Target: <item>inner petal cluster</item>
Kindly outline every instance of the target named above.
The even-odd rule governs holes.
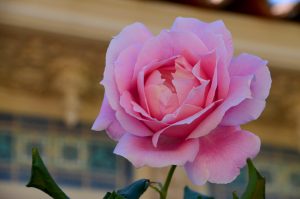
[[[161,121],[166,115],[171,114],[177,111],[183,105],[192,89],[197,87],[197,86],[201,85],[200,81],[196,78],[192,72],[192,68],[186,60],[182,63],[183,57],[178,57],[180,58],[175,59],[172,65],[163,65],[153,71],[145,77],[145,93],[147,102],[151,116]]]

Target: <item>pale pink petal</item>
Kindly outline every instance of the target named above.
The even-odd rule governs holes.
[[[228,110],[225,115],[221,123],[221,125],[231,126],[234,125],[241,125],[253,120],[255,120],[259,117],[263,110],[266,102],[264,100],[252,99],[246,99],[238,105]]]
[[[129,90],[135,82],[131,82],[133,76],[134,66],[136,62],[137,56],[141,48],[141,44],[134,44],[123,50],[118,57],[114,64],[115,66],[114,70],[115,74],[115,78],[118,88],[118,89],[121,95],[124,90]]]
[[[212,183],[229,183],[233,181],[239,174],[241,168],[245,166],[247,158],[254,158],[258,153],[260,149],[260,139],[255,135],[247,131],[241,130],[236,127],[220,127],[215,130],[207,136],[200,138],[200,145],[199,152],[196,158],[193,162],[189,162],[185,165],[185,169],[189,177],[195,184],[199,185],[203,185],[208,181]]]
[[[201,107],[189,104],[184,104],[178,108],[174,113],[168,114],[163,117],[162,121],[166,123],[173,123],[179,121],[188,117],[195,114],[196,113],[202,110],[202,108]]]
[[[227,96],[229,88],[230,82],[230,78],[227,66],[221,58],[223,56],[219,54],[222,53],[215,50],[212,50],[212,51],[201,57],[200,68],[201,68],[200,72],[204,78],[212,80],[211,81],[211,88],[208,93],[207,98],[206,105],[207,105],[213,101],[216,97],[216,95],[218,99],[223,99]]]
[[[199,85],[199,83],[191,72],[181,68],[182,67],[177,66],[176,69],[175,73],[173,73],[173,77],[172,84],[174,85],[177,95],[179,102],[181,105],[193,88],[195,86]]]
[[[116,114],[116,116],[119,121],[125,130],[129,133],[140,136],[148,136],[153,134],[153,132],[143,123],[142,118],[139,114],[133,110],[132,99],[130,94],[127,90],[122,95],[120,101],[121,106],[125,109],[123,110],[118,110]]]
[[[101,110],[97,118],[92,127],[93,130],[99,131],[106,130],[107,133],[110,138],[116,141],[117,141],[122,137],[125,132],[125,131],[120,124],[116,119],[115,115],[115,111],[112,109],[111,108],[107,101],[107,99],[105,95],[102,103]]]
[[[195,87],[192,89],[191,90],[183,103],[185,104],[189,104],[194,105],[200,107],[204,107],[204,103],[206,99],[205,98],[208,88],[209,81],[203,81],[202,84],[197,87]]]
[[[179,137],[183,139],[187,138],[190,133],[209,115],[212,113],[215,108],[219,105],[222,100],[220,100],[212,103],[208,106],[193,115],[190,116],[184,119],[178,121],[158,131],[154,134],[152,139],[154,147],[158,145],[157,144],[162,134],[163,135],[164,135],[172,137]]]
[[[137,78],[138,74],[144,67],[148,65],[152,65],[156,62],[162,61],[174,56],[172,46],[170,43],[170,39],[168,34],[163,31],[157,36],[147,40],[142,48],[137,60],[134,71],[133,82]]]
[[[107,134],[112,140],[119,141],[119,140],[126,132],[117,119],[116,119],[106,128],[106,132]]]
[[[125,134],[119,141],[114,151],[115,154],[120,155],[124,157],[130,161],[136,167],[148,166],[153,167],[163,167],[171,165],[183,165],[189,161],[193,161],[199,149],[199,144],[198,140],[190,140],[182,142],[182,140],[178,139],[165,138],[156,148],[152,145],[151,137],[142,137],[134,136],[130,134]]]
[[[216,94],[216,92],[218,84],[218,69],[215,65],[214,70],[213,76],[212,78],[210,82],[211,82],[210,87],[208,91],[208,93],[206,97],[205,107],[206,106],[207,106],[213,102],[215,98]]]
[[[272,81],[271,78],[270,72],[267,66],[264,66],[257,70],[254,76],[254,78],[251,84],[252,95],[257,99],[261,99],[262,100],[266,99],[269,95],[270,90]]]
[[[210,78],[209,77],[201,66],[201,58],[194,66],[192,70],[193,75],[198,79],[201,83],[205,81],[209,81]]]
[[[171,29],[173,31],[190,31],[196,34],[203,42],[209,50],[221,48],[219,47],[225,47],[226,51],[227,52],[225,57],[223,57],[227,60],[226,62],[230,61],[231,58],[233,54],[233,47],[232,38],[230,33],[222,21],[217,21],[210,23],[206,23],[199,20],[193,18],[189,18],[177,17]]]
[[[269,70],[267,66],[266,67],[267,62],[256,56],[250,54],[246,54],[244,53],[233,59],[233,60],[229,68],[230,75],[233,76],[237,76],[254,75],[254,79],[251,83],[252,96],[255,98],[263,100],[266,99],[269,94],[270,89],[271,85],[271,78]]]
[[[171,42],[173,50],[173,55],[183,55],[181,54],[187,51],[193,55],[194,55],[196,59],[199,55],[206,53],[207,53],[208,49],[205,45],[202,40],[199,39],[199,37],[197,37],[197,35],[192,32],[186,30],[182,30],[178,31],[171,31],[166,33],[168,33],[171,40]]]
[[[142,123],[145,123],[147,129],[148,126],[151,130],[156,131],[159,129],[166,127],[166,124],[165,124],[160,121],[156,120],[156,119],[151,117],[141,106],[134,101],[133,100],[131,95],[128,91],[124,91],[122,95],[121,96],[120,103],[122,107],[123,107],[125,111],[129,116],[123,116],[132,118],[131,117],[137,120],[137,121],[132,121],[132,119],[126,119],[126,121],[129,120],[129,124],[128,125],[132,123],[132,122],[136,123],[138,121],[139,125],[145,125]],[[133,132],[134,135],[135,133],[135,131],[131,131]],[[147,132],[150,130],[146,129]],[[125,126],[127,126],[126,123]],[[140,127],[143,128],[145,127]],[[152,129],[157,129],[155,130]]]
[[[228,96],[223,102],[221,105],[220,105],[210,114],[198,125],[188,137],[189,138],[197,138],[208,134],[215,128],[219,125],[226,111],[230,108],[235,106],[239,104],[244,100],[251,97],[250,83],[252,78],[254,77],[251,76],[247,76],[243,77],[233,77],[231,80],[230,88]]]
[[[215,21],[209,24],[209,29],[211,29],[214,33],[222,35],[223,40],[225,44],[225,46],[227,50],[228,53],[229,51],[229,55],[227,55],[231,58],[233,55],[233,46],[232,37],[230,32],[226,27],[223,21],[221,20],[217,20],[219,21]]]
[[[192,88],[182,105],[173,113],[165,115],[163,119],[162,118],[162,122],[171,124],[177,122],[195,114],[201,111],[205,100],[205,94],[207,89],[208,81],[204,81],[200,86]]]
[[[108,103],[107,98],[105,94],[102,103],[100,112],[97,117],[92,127],[92,130],[99,131],[101,131],[107,128],[115,118],[115,112]]]
[[[168,66],[168,65],[172,66],[174,63],[174,62],[178,56],[174,56],[167,59],[160,61],[154,61],[150,64],[142,68],[141,71],[138,72],[138,77],[137,81],[138,93],[140,101],[141,106],[149,113],[150,113],[146,98],[145,91],[145,76],[162,66]]]
[[[192,71],[193,67],[187,60],[184,56],[179,56],[175,61],[175,67],[179,67],[184,68],[189,71]]]
[[[247,99],[240,104],[228,110],[223,118],[222,125],[241,125],[258,118],[264,109],[265,105],[265,100],[269,93],[270,88],[271,84],[271,80],[270,73],[266,65],[267,62],[255,56],[247,54],[242,54],[234,59],[231,64],[229,69],[231,76],[240,76],[253,75],[253,78],[251,82],[251,87],[250,85],[251,91],[252,99]]]
[[[128,133],[139,136],[151,136],[153,133],[143,122],[122,111],[117,111],[116,113],[116,117],[118,121],[119,121],[121,125]]]
[[[137,63],[136,63],[134,75],[134,80],[137,76],[139,71],[144,67],[149,64],[153,63],[153,60],[157,61],[161,61],[169,58],[175,56],[185,54],[187,50],[191,56],[197,56],[206,52],[207,52],[207,49],[200,39],[197,36],[190,32],[182,32],[184,31],[176,32],[170,32],[164,30],[157,36],[146,41],[138,57]]]
[[[177,97],[176,93],[171,92],[171,90],[166,86],[162,84],[163,85],[150,85],[146,87],[145,88],[145,92],[151,115],[152,116],[157,119],[160,120],[162,119],[164,115],[174,112],[178,107],[179,105],[178,97]]]
[[[141,44],[145,42],[148,39],[152,37],[152,35],[144,25],[140,23],[135,23],[128,26],[123,29],[117,36],[113,38],[109,45],[106,55],[106,65],[104,73],[104,78],[101,83],[104,85],[109,104],[111,105],[112,109],[117,110],[119,107],[119,94],[115,80],[114,69],[114,63],[118,57],[121,51],[132,45],[140,43]]]

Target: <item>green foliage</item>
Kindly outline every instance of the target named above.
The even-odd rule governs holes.
[[[205,196],[195,191],[194,191],[187,186],[185,186],[184,191],[184,199],[213,199],[213,197],[211,197]]]
[[[55,182],[49,173],[40,156],[37,148],[33,148],[32,151],[32,164],[31,175],[30,180],[26,186],[29,187],[34,187],[46,193],[50,196],[55,199],[67,199],[69,198],[59,187]]]
[[[106,193],[106,194],[103,199],[139,199],[143,193],[147,190],[150,184],[150,181],[147,179],[140,179],[125,187],[119,190],[111,192]]]
[[[111,193],[112,192],[107,192],[103,199],[125,199],[123,196],[119,195],[114,191]]]
[[[59,187],[49,173],[41,158],[37,149],[33,147],[32,152],[32,167],[30,180],[26,187],[34,187],[46,193],[50,196],[55,199],[67,199],[69,198]],[[265,199],[265,178],[262,177],[256,169],[253,163],[250,159],[247,159],[248,172],[249,176],[249,181],[245,191],[240,198],[238,196],[235,191],[233,193],[233,199],[261,199]],[[139,199],[143,193],[147,190],[150,185],[150,181],[147,179],[140,179],[125,187],[116,191],[111,192],[107,192],[103,199]],[[211,197],[205,196],[193,190],[186,186],[184,189],[184,199],[214,199]]]
[[[247,159],[248,170],[249,180],[248,184],[245,191],[242,195],[240,199],[265,199],[265,178],[260,175],[260,174],[255,167],[251,159]],[[239,199],[235,192],[234,194],[233,192],[233,199]]]
[[[239,199],[238,196],[236,192],[233,192],[233,199]]]

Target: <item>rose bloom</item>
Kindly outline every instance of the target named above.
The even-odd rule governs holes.
[[[135,23],[126,27],[111,41],[106,54],[106,65],[102,84],[105,89],[105,93],[100,113],[92,128],[98,131],[105,130],[111,139],[118,141],[114,153],[122,156],[129,160],[136,167],[148,166],[153,167],[164,167],[170,165],[178,165],[183,166],[191,180],[196,184],[201,185],[208,181],[214,183],[228,183],[235,179],[246,162],[246,158],[254,158],[260,150],[260,139],[250,132],[241,129],[240,125],[258,118],[265,106],[265,100],[268,96],[271,84],[270,72],[266,66],[267,62],[256,56],[248,54],[242,54],[233,58],[233,47],[231,35],[222,21],[207,23],[191,18],[183,18],[179,17],[175,21],[170,30],[162,30],[160,34],[155,37],[142,23]]]

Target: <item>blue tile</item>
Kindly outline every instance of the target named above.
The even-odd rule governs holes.
[[[70,161],[74,161],[78,159],[79,153],[78,148],[76,146],[68,145],[64,145],[62,149],[62,157],[66,160]]]
[[[98,189],[105,189],[112,190],[116,188],[116,186],[114,182],[114,180],[109,180],[105,179],[107,180],[94,179],[90,179],[90,187]]]
[[[18,177],[19,181],[24,182],[28,182],[30,178],[31,172],[31,168],[29,167],[23,167],[19,169],[18,173]]]
[[[75,187],[81,187],[82,185],[82,178],[81,174],[77,172],[78,173],[71,173],[66,171],[64,172],[61,170],[59,171],[53,175],[55,179],[55,180],[59,185],[63,185]]]
[[[116,156],[117,155],[113,154],[113,146],[107,145],[107,143],[96,142],[94,143],[90,143],[89,146],[89,153],[88,164],[89,168],[93,170],[94,171],[113,172],[115,172],[116,168]]]
[[[10,180],[11,178],[11,172],[10,168],[0,168],[0,180]]]
[[[18,123],[20,124],[21,128],[30,129],[34,129],[39,131],[37,132],[43,133],[47,133],[49,125],[49,120],[45,118],[39,117],[23,116],[19,116],[18,119]]]
[[[11,162],[13,158],[13,150],[14,152],[13,145],[13,139],[12,135],[7,133],[7,131],[1,131],[0,134],[0,161]]]
[[[300,173],[294,173],[296,172],[290,174],[290,178],[289,181],[291,182],[289,182],[292,186],[297,187],[299,188],[300,186]]]

